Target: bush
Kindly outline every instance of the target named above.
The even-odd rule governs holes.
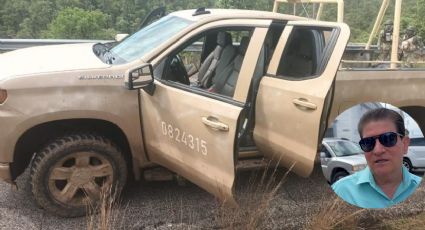
[[[117,32],[113,29],[109,29],[111,21],[110,16],[98,10],[92,11],[88,11],[78,8],[65,8],[59,12],[57,16],[49,25],[47,30],[43,34],[45,38],[52,38],[75,39],[112,39]]]

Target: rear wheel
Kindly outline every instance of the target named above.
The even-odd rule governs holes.
[[[77,134],[63,137],[55,140],[50,143],[35,156],[31,168],[31,178],[32,192],[36,201],[39,205],[50,213],[65,217],[73,217],[85,215],[88,204],[94,205],[99,201],[102,191],[107,191],[108,188],[112,188],[115,194],[120,192],[124,185],[127,177],[127,169],[125,160],[119,149],[107,139],[98,135],[84,134]]]
[[[407,168],[409,172],[413,172],[412,171],[413,168],[410,160],[406,158],[404,158],[403,161],[403,165]]]

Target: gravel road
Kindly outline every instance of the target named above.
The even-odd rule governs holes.
[[[263,199],[258,197],[267,185],[259,179],[262,173],[258,171],[248,171],[238,173],[236,192],[239,196],[242,204],[238,212],[230,209],[221,207],[219,202],[215,198],[196,186],[189,183],[185,186],[178,186],[176,182],[134,182],[128,185],[123,194],[115,223],[115,228],[130,229],[202,229],[238,228],[238,223],[242,219],[235,216],[242,215],[248,219],[255,210],[263,210],[263,217],[262,228],[273,229],[292,228],[296,229],[303,228],[310,218],[318,212],[323,201],[334,194],[323,177],[319,168],[317,166],[310,178],[301,178],[293,174],[289,174],[285,181],[266,208],[261,207],[261,203],[253,207],[254,200]],[[8,184],[0,182],[0,229],[87,229],[87,218],[59,218],[46,213],[35,204],[30,191],[28,171],[17,180],[19,190],[14,192]],[[414,198],[382,215],[396,215],[393,213],[405,213],[410,214],[425,210],[425,193],[424,182]],[[281,169],[277,174],[281,178],[285,172]]]

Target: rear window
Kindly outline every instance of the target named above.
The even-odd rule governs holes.
[[[410,146],[425,146],[425,138],[411,138],[410,142]]]
[[[362,151],[358,145],[356,143],[348,141],[329,141],[331,142],[327,142],[327,143],[332,150],[335,154],[335,155],[339,157],[346,156],[361,154],[363,152]]]
[[[329,50],[330,52],[335,44],[336,38],[332,39],[332,36],[338,35],[338,30],[330,28],[315,28],[295,26],[286,45],[277,70],[277,77],[290,80],[302,80],[316,77],[322,73],[330,55]]]

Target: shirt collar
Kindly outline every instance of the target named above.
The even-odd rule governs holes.
[[[387,199],[389,199],[387,196],[376,183],[373,176],[372,172],[371,172],[369,167],[366,167],[365,169],[359,172],[360,173],[359,178],[357,182],[357,184],[367,184],[380,194]],[[404,175],[403,176],[403,181],[404,179]],[[402,180],[402,184],[404,183]],[[404,174],[404,172],[402,173]],[[400,185],[399,186],[400,188]]]
[[[413,174],[409,172],[407,168],[403,166],[403,175],[406,175],[406,182],[409,183],[413,183],[417,185],[420,184],[421,181],[421,177],[414,175]],[[403,180],[405,179],[404,177]]]
[[[359,172],[358,171],[359,176],[358,179],[357,184],[361,184],[365,183],[376,184],[374,179],[373,176],[372,172],[371,172],[369,167],[367,166],[365,169]],[[402,166],[402,172],[403,178],[401,183],[406,185],[410,185],[410,183],[414,183],[417,184],[418,182],[414,177],[410,176],[410,174],[406,167]]]
[[[416,185],[420,183],[420,181],[417,181],[415,176],[410,173],[407,168],[403,166],[402,168],[403,178],[403,179],[400,185],[401,188],[399,189],[404,190],[406,189],[412,184]],[[397,195],[399,194],[394,194]]]
[[[416,185],[420,183],[415,177],[416,176],[412,176],[408,170],[408,169],[403,166],[402,167],[402,171],[403,179],[393,197],[394,198],[398,197],[402,191],[403,191],[409,188],[412,184]],[[357,184],[363,184],[368,183],[373,188],[384,196],[387,197],[376,183],[373,176],[368,166],[365,169],[359,172],[358,173],[359,178],[358,176]]]
[[[375,182],[372,174],[368,166],[365,169],[359,172],[358,173],[358,177],[357,184],[361,184],[366,183],[375,184]]]

